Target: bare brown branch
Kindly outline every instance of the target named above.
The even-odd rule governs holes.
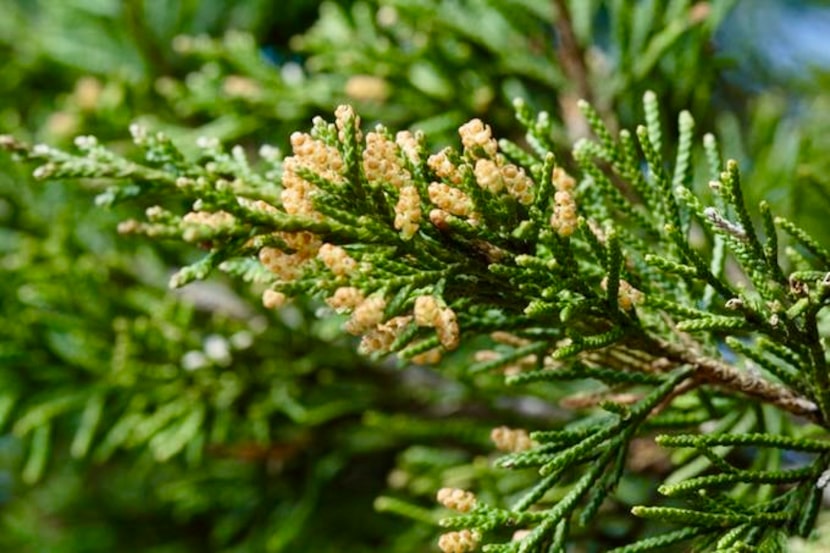
[[[591,132],[577,105],[579,99],[592,101],[594,96],[590,85],[589,72],[585,59],[585,52],[575,36],[571,15],[565,0],[553,0],[557,15],[554,25],[559,41],[557,56],[565,74],[572,85],[571,89],[562,91],[558,96],[562,118],[571,140],[587,137]]]
[[[821,419],[820,410],[814,402],[795,393],[787,387],[770,382],[759,375],[744,371],[715,359],[706,357],[691,349],[680,347],[660,338],[654,340],[663,356],[677,364],[687,365],[697,369],[692,378],[700,383],[711,384],[757,398],[796,415],[806,417],[818,423]]]

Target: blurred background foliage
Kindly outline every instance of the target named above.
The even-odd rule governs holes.
[[[318,305],[302,302],[274,314],[259,307],[256,291],[244,284],[215,280],[172,294],[165,286],[172,268],[194,259],[193,252],[114,236],[115,224],[145,206],[119,206],[109,211],[93,208],[100,183],[39,183],[4,154],[0,160],[0,419],[0,549],[25,552],[184,551],[420,551],[435,540],[433,494],[442,485],[477,488],[483,496],[508,497],[527,475],[492,471],[487,463],[489,429],[499,425],[550,424],[567,416],[553,405],[571,390],[539,388],[534,397],[502,387],[497,377],[462,378],[458,363],[472,351],[492,344],[473,343],[436,371],[358,357],[335,320],[314,318]],[[473,116],[487,120],[501,136],[522,139],[510,107],[514,96],[550,113],[566,159],[567,142],[585,133],[573,111],[575,99],[588,94],[612,126],[629,127],[640,117],[637,107],[645,89],[656,90],[667,114],[690,108],[701,131],[717,131],[727,154],[742,161],[751,200],[765,199],[827,243],[830,203],[830,99],[828,7],[824,2],[633,0],[546,2],[515,0],[281,2],[220,0],[164,2],[101,0],[0,0],[0,132],[63,145],[84,133],[126,148],[127,125],[136,120],[169,133],[186,149],[201,134],[253,147],[265,141],[284,148],[289,134],[343,102],[353,102],[367,123],[425,130],[435,147],[456,140],[455,128]],[[585,536],[586,547],[608,545],[636,531],[621,505],[601,536]],[[565,36],[556,5],[570,7],[572,37]],[[642,503],[648,486],[633,484],[621,496]]]

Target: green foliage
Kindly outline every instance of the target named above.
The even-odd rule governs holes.
[[[353,103],[365,118],[398,128],[409,127],[427,131],[436,143],[449,143],[456,128],[472,116],[485,116],[495,128],[518,133],[509,104],[517,96],[553,114],[551,131],[560,138],[579,132],[574,100],[593,91],[605,117],[630,124],[636,121],[636,105],[630,102],[656,83],[673,83],[658,92],[673,111],[692,102],[699,117],[711,117],[710,97],[718,65],[704,62],[709,51],[708,39],[726,14],[733,0],[714,2],[709,6],[690,6],[688,2],[650,2],[637,6],[629,2],[567,2],[573,12],[574,38],[559,52],[551,48],[565,23],[555,16],[557,3],[465,1],[460,3],[385,0],[322,4],[318,21],[309,29],[289,42],[295,55],[279,66],[264,58],[254,37],[233,30],[220,39],[180,37],[173,43],[178,52],[203,64],[184,79],[165,76],[155,86],[174,109],[178,120],[198,118],[205,133],[228,141],[251,136],[283,146],[287,135],[314,115],[327,112],[338,103]],[[613,24],[611,29],[591,26],[591,21],[606,16]],[[558,103],[550,94],[551,89],[562,91]],[[611,36],[607,49],[595,47]],[[650,17],[655,11],[664,14],[664,19]],[[530,56],[516,56],[514,52],[532,52]],[[624,70],[611,72],[617,62]]]
[[[32,492],[4,509],[5,547],[30,550],[412,551],[438,539],[442,551],[537,552],[584,548],[631,552],[656,550],[781,551],[818,528],[830,452],[825,436],[830,409],[827,348],[830,258],[824,229],[796,203],[758,201],[780,192],[763,184],[793,173],[821,197],[821,117],[788,133],[776,126],[771,95],[747,112],[749,133],[713,103],[720,66],[707,60],[713,34],[733,2],[397,2],[324,4],[318,23],[289,44],[300,57],[275,64],[251,35],[234,30],[220,38],[175,36],[182,30],[214,30],[219,15],[261,14],[265,4],[184,3],[177,14],[139,3],[125,10],[126,24],[152,27],[159,42],[133,50],[129,36],[110,33],[104,22],[119,21],[116,5],[79,2],[54,20],[89,20],[110,47],[98,58],[67,63],[47,43],[32,62],[13,65],[18,85],[62,65],[99,75],[78,83],[59,108],[74,119],[63,129],[45,116],[47,106],[5,108],[2,118],[9,126],[40,119],[45,127],[28,133],[58,141],[83,129],[69,149],[4,136],[0,144],[18,160],[36,162],[37,187],[4,157],[0,202],[3,317],[0,326],[0,418],[12,435],[3,451]],[[82,532],[77,540],[58,530],[40,535],[36,521],[52,517]],[[331,122],[316,116],[309,132],[288,134],[315,113],[347,100]],[[0,27],[4,48],[26,61],[16,37],[22,25]],[[133,70],[111,80],[107,58],[134,59]],[[145,110],[131,130],[133,145],[105,140]],[[357,114],[414,132],[365,127]],[[148,236],[153,242],[108,236],[116,220],[121,234]],[[753,164],[745,174],[720,151]],[[13,2],[15,21],[27,21],[27,11]],[[154,531],[134,537],[134,520]],[[184,77],[181,69],[196,60],[202,67]],[[105,521],[97,528],[85,524],[86,515]],[[166,54],[169,41],[185,59]],[[97,210],[83,208],[94,193]]]
[[[717,207],[706,207],[683,183],[691,180],[691,116],[681,114],[681,151],[671,180],[659,150],[659,122],[654,94],[645,94],[645,110],[653,121],[636,132],[647,164],[646,170],[616,142],[587,103],[582,106],[600,142],[579,141],[573,154],[584,175],[579,185],[540,147],[550,138],[530,129],[537,152],[525,152],[532,165],[520,166],[498,153],[489,129],[476,119],[460,128],[464,151],[446,150],[428,157],[423,139],[399,134],[396,144],[381,126],[364,137],[350,108],[338,108],[336,124],[317,121],[310,135],[293,135],[294,155],[272,169],[282,173],[282,187],[274,188],[267,174],[253,170],[238,147],[227,153],[215,142],[203,141],[199,165],[188,161],[165,137],[134,128],[134,142],[144,151],[144,162],[130,162],[86,137],[77,139],[78,155],[39,146],[33,149],[7,138],[7,147],[44,163],[34,173],[41,177],[131,177],[136,185],[108,190],[106,202],[169,191],[178,199],[197,200],[197,210],[181,215],[160,207],[149,208],[147,222],[128,221],[121,230],[208,243],[212,253],[171,278],[172,286],[181,286],[215,268],[250,276],[249,257],[256,253],[268,272],[257,270],[255,279],[268,285],[264,301],[281,304],[284,293],[323,295],[333,307],[352,313],[345,329],[362,336],[361,351],[380,354],[396,351],[405,359],[450,351],[479,333],[510,333],[522,346],[472,370],[491,371],[529,357],[538,370],[507,377],[512,386],[550,378],[594,378],[610,386],[597,402],[607,413],[574,435],[534,434],[535,446],[500,459],[498,465],[516,470],[536,466],[541,479],[506,511],[480,503],[470,513],[443,520],[450,528],[475,529],[473,541],[501,527],[532,527],[527,537],[487,550],[534,551],[550,540],[567,540],[576,513],[581,526],[587,525],[622,478],[631,441],[654,431],[646,422],[657,410],[668,417],[704,408],[714,421],[739,412],[749,417],[739,441],[684,437],[697,452],[695,470],[659,487],[662,495],[691,497],[691,508],[634,507],[635,516],[700,528],[698,539],[760,544],[785,533],[809,533],[823,486],[815,483],[828,466],[823,454],[801,468],[781,470],[783,451],[814,451],[821,443],[797,438],[808,428],[787,422],[786,411],[822,423],[828,415],[827,359],[819,328],[821,312],[829,301],[828,258],[822,248],[787,219],[774,219],[762,244],[746,211],[736,162],[710,168]],[[791,251],[791,265],[814,268],[786,274],[778,263],[777,224],[804,246],[804,252]],[[724,456],[736,443],[766,449],[744,468]],[[760,367],[749,371],[719,361],[724,341]],[[703,258],[706,244],[724,243],[729,256]],[[611,178],[624,182],[641,197],[635,203],[627,201]],[[799,484],[773,498],[770,488],[750,484]],[[765,433],[769,424],[791,433],[783,442]],[[744,274],[725,278],[723,267],[728,258]],[[647,548],[682,534],[647,539],[636,547]],[[704,237],[698,246],[688,242],[691,228]],[[350,303],[337,300],[345,290],[357,295]],[[697,477],[707,464],[719,473]],[[667,436],[661,443],[676,446],[684,442]],[[673,405],[676,394],[686,394],[682,406]],[[625,391],[632,399],[614,401]]]

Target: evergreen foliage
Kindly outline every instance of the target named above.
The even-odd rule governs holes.
[[[250,36],[176,38],[177,49],[206,63],[184,80],[163,76],[155,85],[172,109],[131,124],[132,147],[83,134],[67,149],[2,135],[0,146],[35,166],[33,176],[47,184],[20,189],[20,168],[5,164],[3,225],[4,309],[0,417],[23,446],[22,481],[35,485],[68,456],[82,469],[129,477],[139,491],[124,490],[116,504],[161,480],[162,488],[141,506],[162,534],[170,518],[208,529],[127,546],[226,551],[420,550],[433,541],[444,551],[535,552],[598,548],[619,553],[686,548],[702,551],[781,551],[814,534],[828,479],[830,251],[825,231],[793,204],[760,201],[745,181],[770,177],[762,156],[780,154],[776,138],[740,153],[759,155],[760,177],[746,176],[730,155],[741,144],[713,102],[719,69],[705,54],[733,2],[390,2],[324,6],[316,26],[290,44],[307,57],[301,77],[293,60],[274,67]],[[821,197],[825,173],[815,155],[820,118],[803,126],[788,164]],[[97,194],[94,225],[78,219],[80,197],[59,181],[82,181]],[[324,106],[352,98],[329,118],[315,116],[309,131],[289,134],[290,155],[280,153],[289,128]],[[764,99],[742,116],[764,129]],[[397,518],[351,510],[375,497],[374,508]],[[117,220],[119,233],[143,238],[114,240],[103,231]],[[727,129],[725,141],[695,127]],[[220,272],[219,285],[198,282]],[[506,96],[517,96],[508,121]],[[163,293],[162,278],[181,294]],[[32,538],[20,531],[10,546]]]

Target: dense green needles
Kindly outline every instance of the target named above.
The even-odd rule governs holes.
[[[643,170],[586,103],[581,106],[600,141],[576,145],[574,178],[547,153],[500,151],[489,127],[475,119],[459,128],[463,148],[430,153],[423,136],[377,129],[364,134],[352,108],[338,108],[334,124],[317,119],[310,134],[292,135],[293,155],[280,160],[265,149],[262,169],[253,169],[241,148],[227,152],[214,141],[202,141],[199,161],[190,161],[163,135],[135,127],[132,135],[144,161],[129,161],[86,136],[76,140],[77,154],[3,138],[4,147],[41,163],[35,172],[39,178],[106,177],[126,180],[130,186],[115,185],[99,198],[107,205],[148,194],[196,203],[184,213],[158,206],[147,209],[147,220],[122,222],[121,231],[207,244],[210,254],[173,276],[171,286],[182,286],[217,269],[257,281],[267,307],[279,307],[294,295],[322,296],[334,311],[350,314],[345,330],[362,337],[359,349],[365,354],[397,353],[417,363],[432,363],[480,333],[511,337],[498,351],[469,366],[469,375],[503,371],[510,386],[531,386],[538,382],[593,378],[607,386],[594,396],[571,401],[576,410],[597,404],[608,415],[551,433],[537,432],[496,464],[514,470],[538,469],[539,480],[507,510],[481,502],[441,524],[459,531],[442,539],[447,552],[483,543],[488,551],[535,551],[551,541],[565,544],[572,525],[589,525],[625,473],[631,444],[655,432],[648,421],[707,410],[713,422],[737,411],[750,417],[739,432],[729,423],[712,435],[658,436],[660,445],[693,448],[700,468],[658,488],[664,496],[690,497],[688,507],[635,506],[634,515],[688,526],[687,530],[646,539],[621,551],[639,551],[688,538],[750,543],[807,530],[805,520],[815,516],[813,490],[824,485],[829,445],[806,436],[830,417],[826,348],[818,326],[830,296],[830,272],[821,248],[785,219],[765,224],[765,244],[760,241],[743,199],[737,165],[730,160],[711,184],[719,207],[708,207],[694,192],[692,119],[682,112],[676,165],[670,180],[660,148],[659,116],[653,94],[645,95],[648,124],[636,132],[646,163]],[[790,263],[814,268],[787,275],[774,248],[780,227],[806,246]],[[524,537],[498,546],[490,534],[502,527],[531,529]],[[814,454],[795,468],[782,468],[782,454],[799,451]],[[732,263],[729,277],[715,262],[708,248],[724,243],[719,263]],[[80,433],[72,450],[88,449],[89,433]],[[626,200],[619,182],[636,190],[641,199]],[[786,433],[764,433],[771,416]],[[748,458],[732,454],[737,446],[759,451]],[[527,135],[540,145],[548,138],[532,127]],[[740,358],[726,364],[721,355],[727,346]],[[101,406],[93,401],[83,417],[93,419]],[[782,493],[770,495],[761,484],[783,486]],[[191,423],[198,427],[205,413],[195,411]],[[46,439],[40,426],[33,440]],[[705,238],[690,242],[692,230]]]
[[[830,474],[830,244],[787,206],[759,200],[750,168],[772,164],[785,145],[770,106],[755,106],[759,134],[772,137],[768,148],[744,144],[714,100],[719,64],[710,60],[713,34],[735,2],[429,1],[326,3],[317,24],[289,45],[300,58],[272,62],[251,35],[231,31],[223,38],[179,36],[174,49],[200,65],[182,79],[161,73],[172,63],[149,45],[138,91],[167,101],[168,111],[129,125],[132,142],[114,141],[81,125],[105,90],[94,76],[79,80],[68,104],[49,120],[51,144],[83,130],[70,147],[29,142],[22,131],[0,135],[5,174],[0,175],[0,267],[9,274],[0,347],[0,420],[19,441],[22,482],[36,486],[66,457],[79,467],[138,466],[179,520],[212,528],[200,546],[219,551],[263,551],[388,546],[390,551],[537,553],[576,551],[781,551],[815,533]],[[83,221],[67,179],[95,191],[95,216],[122,235],[116,241]],[[822,188],[822,163],[799,157],[798,174]],[[28,198],[20,168],[31,169],[42,197]],[[371,508],[394,537],[377,538],[375,521],[362,525]],[[357,521],[354,542],[324,534]],[[803,151],[827,152],[816,137],[797,144]],[[176,473],[165,485],[155,486],[155,470]],[[320,106],[334,107],[333,117],[314,116]],[[748,162],[742,151],[764,154]]]

